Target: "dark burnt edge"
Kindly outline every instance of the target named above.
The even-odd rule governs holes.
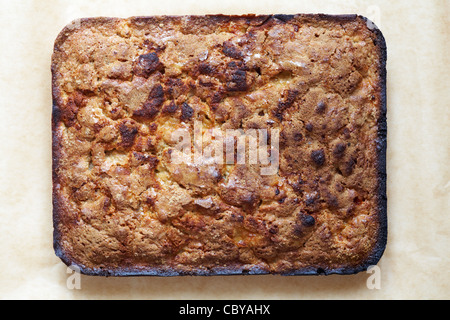
[[[311,275],[350,275],[365,271],[371,266],[377,264],[381,258],[385,250],[387,242],[387,182],[386,157],[387,147],[387,107],[386,84],[387,72],[386,68],[387,58],[387,48],[385,39],[380,29],[371,21],[365,17],[354,14],[343,15],[321,14],[301,14],[289,15],[283,14],[261,15],[250,14],[244,15],[228,15],[217,14],[202,16],[222,19],[229,18],[241,18],[254,19],[264,18],[261,25],[275,18],[286,23],[297,17],[310,18],[317,18],[338,21],[353,21],[358,18],[363,20],[368,28],[375,34],[375,45],[379,49],[380,61],[379,71],[380,75],[380,115],[378,121],[377,155],[378,187],[378,216],[379,220],[378,237],[376,244],[372,252],[364,262],[355,267],[346,267],[330,269],[317,266],[281,272],[272,272],[258,266],[251,268],[243,266],[235,267],[197,268],[188,272],[178,270],[172,267],[163,268],[159,267],[144,267],[107,269],[102,267],[94,268],[89,268],[74,261],[73,257],[63,250],[61,243],[61,233],[58,227],[61,209],[55,186],[58,180],[56,173],[60,152],[59,144],[60,140],[56,129],[61,120],[60,107],[60,95],[55,83],[56,77],[55,63],[53,59],[51,64],[53,105],[52,114],[52,140],[53,222],[54,229],[53,238],[54,253],[68,266],[76,266],[81,274],[92,276],[118,277],[139,276],[158,276],[162,277],[183,276],[266,275],[300,276]],[[103,21],[108,23],[120,21],[118,18],[101,17],[80,19],[80,25],[87,26]],[[55,41],[54,53],[55,53],[74,29],[66,26],[60,33]],[[130,19],[146,20],[153,17],[131,17]],[[165,19],[178,18],[183,16],[164,16]]]
[[[59,226],[62,208],[59,199],[59,193],[56,186],[59,182],[59,178],[57,174],[57,169],[58,169],[61,150],[60,141],[61,139],[60,134],[57,129],[59,124],[61,121],[61,112],[57,102],[59,99],[54,95],[57,90],[53,84],[53,100],[51,121],[52,125],[52,205],[53,227],[53,248],[56,254],[65,264],[70,265],[69,260],[63,250],[61,242],[61,233],[59,229]],[[56,75],[53,75],[53,83]],[[52,71],[53,73],[53,66]]]
[[[372,265],[376,265],[381,258],[386,248],[387,243],[388,231],[387,204],[387,132],[388,128],[387,119],[387,46],[386,41],[380,29],[371,21],[365,17],[359,16],[365,22],[367,26],[375,35],[375,44],[379,51],[380,61],[379,71],[380,83],[379,85],[380,89],[380,113],[378,121],[377,153],[378,189],[377,199],[378,203],[378,216],[379,220],[378,237],[375,248],[369,257],[366,262],[366,268]]]
[[[78,265],[74,263],[69,258],[64,262],[69,266],[75,266],[81,274],[88,276],[119,277],[141,277],[145,276],[164,277],[174,277],[197,276],[212,276],[253,275],[267,275],[272,273],[263,268],[256,266],[250,268],[242,267],[235,267],[231,265],[226,267],[216,267],[194,268],[190,271],[184,271],[171,266],[167,267],[162,266],[150,267],[142,266],[144,267],[121,267],[114,269],[109,269],[106,267],[89,268],[82,265]],[[67,258],[62,251],[62,259]]]
[[[61,112],[60,108],[61,104],[60,91],[56,85],[57,72],[56,68],[55,55],[59,49],[59,46],[63,43],[67,36],[68,30],[66,26],[60,33],[55,41],[54,52],[52,58],[51,68],[52,80],[52,108],[51,119],[52,141],[52,203],[53,237],[53,248],[56,255],[58,257],[67,265],[71,265],[71,260],[63,249],[61,242],[62,235],[59,226],[62,208],[59,199],[59,194],[56,185],[60,182],[57,173],[61,151],[61,145],[60,147],[61,139],[60,132],[58,131],[58,127],[61,122]]]
[[[211,23],[226,23],[238,19],[247,19],[250,25],[254,20],[257,23],[252,26],[261,26],[274,20],[283,23],[289,23],[294,21],[298,18],[317,19],[340,22],[346,22],[353,21],[359,17],[364,18],[355,14],[334,14],[314,13],[298,14],[300,13],[292,14],[263,14],[245,13],[247,14],[233,15],[219,14],[189,15],[168,15],[146,16],[133,16],[129,17],[132,24],[139,25],[152,21],[162,22],[173,19],[178,20],[185,18],[198,19],[198,20],[207,18],[211,19]],[[102,19],[109,19],[104,17],[99,17]],[[90,19],[96,19],[95,17]]]

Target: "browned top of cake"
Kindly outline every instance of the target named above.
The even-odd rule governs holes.
[[[55,249],[65,262],[79,265],[88,273],[124,274],[142,272],[146,274],[182,274],[259,272],[264,273],[296,273],[358,268],[372,256],[380,235],[379,172],[377,146],[380,114],[382,107],[382,52],[375,33],[362,17],[298,16],[223,16],[137,17],[128,19],[96,18],[77,21],[63,30],[56,41],[52,64],[53,80],[53,130]],[[279,129],[279,167],[273,175],[261,175],[260,165],[199,162],[173,163],[170,156],[176,144],[172,133],[181,128],[193,131],[195,121],[200,121],[203,129]]]

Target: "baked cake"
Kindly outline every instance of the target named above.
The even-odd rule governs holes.
[[[296,275],[315,274],[351,274],[365,270],[378,262],[385,248],[387,234],[385,153],[386,147],[386,48],[382,33],[369,21],[362,16],[300,15],[248,15],[164,16],[121,18],[90,18],[78,20],[64,28],[56,40],[52,59],[53,211],[55,253],[68,265],[78,266],[83,274],[111,276],[152,275],[166,276],[187,275],[270,274]],[[255,142],[257,146],[271,142],[259,155],[270,162],[252,162],[247,154],[222,161],[202,153],[208,146],[226,144],[226,151],[237,151],[240,138]],[[179,130],[184,131],[189,139],[200,133],[204,143],[199,146],[186,143],[184,151],[178,149],[180,141]],[[243,134],[221,140],[206,133],[231,131]],[[187,151],[201,151],[195,161]],[[174,154],[187,156],[176,163]],[[274,170],[263,172],[270,164]]]

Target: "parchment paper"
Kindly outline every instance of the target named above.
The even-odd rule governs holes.
[[[0,135],[1,139],[0,210],[1,217],[0,230],[0,299],[296,299],[450,299],[450,240],[450,202],[450,161],[449,50],[450,2],[445,0],[405,1],[288,1],[246,1],[238,0],[216,1],[201,0],[129,1],[30,1],[1,1],[0,16],[1,63],[0,74]],[[378,266],[378,286],[373,287],[372,274],[364,272],[353,276],[304,277],[254,276],[147,278],[100,278],[80,276],[81,289],[70,289],[67,285],[69,274],[66,267],[54,254],[52,243],[51,171],[51,85],[50,62],[54,39],[63,27],[76,18],[94,16],[116,16],[121,17],[164,14],[203,14],[208,13],[238,14],[253,13],[357,13],[371,18],[385,34],[388,50],[388,207],[389,231],[387,248]]]

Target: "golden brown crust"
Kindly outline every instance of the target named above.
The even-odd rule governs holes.
[[[52,61],[53,103],[53,189],[55,250],[65,263],[78,265],[85,274],[116,275],[146,275],[280,273],[284,274],[355,273],[378,261],[384,249],[386,232],[384,151],[385,143],[385,45],[379,32],[362,17],[313,15],[277,16],[176,16],[81,19],[66,27],[57,38]],[[210,129],[280,129],[279,171],[273,176],[262,176],[254,166],[246,164],[195,166],[189,163],[179,165],[171,162],[170,154],[175,144],[170,135],[178,128],[193,128],[194,120],[199,120]]]

